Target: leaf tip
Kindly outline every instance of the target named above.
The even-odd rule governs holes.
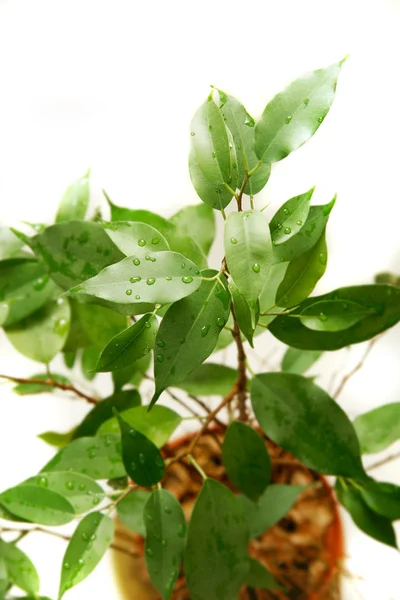
[[[350,55],[349,52],[343,59],[339,61],[339,65],[340,67],[346,62]]]

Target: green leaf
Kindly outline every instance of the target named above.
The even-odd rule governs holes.
[[[321,473],[357,478],[365,476],[361,462],[359,445],[356,433],[346,414],[326,392],[306,378],[299,375],[288,373],[265,373],[253,377],[251,387],[252,405],[257,419],[266,435],[276,443],[291,452],[307,466]]]
[[[158,325],[156,317],[152,314],[145,315],[133,325],[113,338],[103,350],[96,368],[97,372],[105,372],[112,371],[129,366],[134,362],[148,353],[154,346]]]
[[[326,116],[333,101],[340,69],[342,63],[336,63],[326,68],[307,73],[293,82],[282,92],[278,94],[269,102],[255,128],[255,151],[258,158],[264,162],[271,163],[281,160],[305,143],[316,131]]]
[[[271,321],[275,319],[275,315],[262,315],[262,313],[271,312],[276,313],[281,311],[283,307],[276,307],[275,301],[277,290],[285,275],[288,266],[288,262],[273,264],[270,271],[269,276],[264,286],[259,299],[261,317],[259,317],[259,323],[261,323],[265,326],[268,326]]]
[[[199,204],[192,206],[186,206],[171,217],[171,221],[176,227],[180,235],[185,235],[189,234],[198,244],[205,254],[208,255],[215,237],[215,217],[211,208],[206,204]]]
[[[237,371],[224,365],[213,363],[206,363],[201,365],[193,371],[182,381],[176,384],[177,387],[185,391],[189,394],[200,396],[216,395],[225,396],[230,392],[237,379]]]
[[[154,444],[158,447],[162,447],[169,439],[181,421],[181,416],[169,408],[162,406],[155,406],[149,413],[148,406],[137,406],[137,407],[126,410],[120,414],[126,423],[145,436]],[[103,423],[98,431],[99,435],[116,434],[120,431],[117,419],[115,417]]]
[[[400,278],[399,276],[392,273],[387,272],[383,272],[377,274],[374,279],[375,283],[381,284],[385,284],[397,287],[400,287]]]
[[[65,447],[68,443],[72,441],[75,428],[74,428],[64,433],[56,432],[52,431],[48,431],[38,435],[37,437],[48,444],[55,447],[60,448]]]
[[[392,521],[400,519],[400,487],[392,483],[380,482],[371,479],[366,483],[364,484],[360,492],[363,499],[370,509]]]
[[[58,599],[60,600],[65,592],[85,579],[91,573],[101,560],[111,543],[114,531],[114,524],[110,517],[97,512],[92,512],[85,517],[78,525],[69,543],[64,556],[63,561],[59,594]]]
[[[310,306],[323,301],[341,301],[345,303],[354,302],[362,306],[365,311],[371,311],[371,313],[354,325],[340,331],[315,331],[304,325],[299,319],[288,316],[280,316],[275,318],[269,326],[271,333],[280,340],[290,346],[307,350],[335,350],[356,343],[362,342],[395,325],[400,319],[400,289],[383,285],[365,285],[342,288],[321,296],[311,298],[301,303],[294,311],[298,315]]]
[[[0,557],[4,562],[9,582],[24,591],[35,596],[36,597],[39,591],[40,582],[38,574],[34,565],[28,556],[13,543],[7,543],[0,539]]]
[[[241,293],[251,303],[256,301],[262,290],[272,264],[272,247],[267,219],[260,211],[252,211],[231,213],[225,223],[224,244],[227,264],[233,280]]]
[[[325,272],[327,263],[327,249],[324,231],[320,239],[311,250],[289,263],[285,276],[278,289],[275,301],[278,306],[283,307],[289,307],[297,305],[307,298],[311,293],[319,280]]]
[[[145,223],[126,221],[119,222],[103,223],[106,232],[117,247],[124,255],[129,256],[138,254],[145,255],[150,251],[155,252],[169,250],[169,246],[166,240],[157,229]]]
[[[151,404],[155,403],[160,395],[168,386],[175,385],[184,379],[190,372],[199,367],[215,348],[219,334],[228,319],[230,304],[230,296],[228,291],[225,277],[221,275],[221,279],[203,280],[200,287],[194,294],[175,303],[170,307],[161,323],[156,339],[155,362],[154,368],[156,389]],[[216,272],[211,270],[202,272],[205,277],[212,277]]]
[[[121,441],[120,436],[110,436],[103,437],[83,437],[73,441],[64,448],[45,465],[41,470],[42,472],[57,471],[72,471],[86,475],[94,479],[112,479],[121,477],[126,474],[122,461],[121,454]]]
[[[115,392],[121,391],[126,384],[130,384],[138,388],[142,380],[149,367],[151,360],[151,353],[148,353],[128,367],[112,372],[112,376]]]
[[[205,176],[198,163],[193,150],[192,149],[189,155],[189,170],[191,181],[196,192],[202,201],[207,205],[216,210],[221,210],[228,206],[234,196],[223,184],[215,185]]]
[[[400,403],[391,403],[379,407],[357,417],[354,422],[354,426],[360,443],[362,454],[370,454],[380,452],[387,448],[400,438]]]
[[[97,346],[89,346],[91,347],[84,348],[82,353],[81,360],[81,369],[82,373],[87,380],[91,381],[95,378],[96,374],[96,368],[98,361],[100,357],[101,351]]]
[[[8,304],[4,303],[0,304],[0,325],[1,327],[6,320],[8,316],[9,311],[9,307]]]
[[[90,169],[85,175],[71,184],[65,192],[59,205],[56,217],[56,224],[64,221],[81,220],[85,218],[89,202],[90,191],[89,182]]]
[[[359,529],[374,539],[394,548],[396,548],[396,538],[394,529],[390,520],[382,516],[371,510],[364,500],[359,490],[354,487],[344,487],[340,481],[336,481],[336,493],[340,502],[349,513],[352,519]]]
[[[119,520],[132,531],[143,537],[146,537],[146,531],[143,514],[144,508],[147,501],[151,495],[151,492],[143,490],[133,490],[117,504],[117,512]]]
[[[144,511],[144,518],[146,529],[146,566],[152,582],[164,600],[170,600],[179,572],[183,553],[185,545],[186,531],[185,517],[181,506],[177,499],[167,490],[159,489],[154,490],[147,502]]]
[[[0,260],[2,261],[6,259],[12,258],[19,255],[22,247],[23,247],[23,241],[16,236],[8,227],[0,226]]]
[[[188,530],[187,542],[184,557],[185,572],[191,600],[231,600],[237,596],[249,567],[247,549],[249,538],[248,527],[243,510],[237,497],[226,487],[216,480],[207,479],[204,483],[194,507]]]
[[[176,252],[165,251],[157,253],[148,253],[144,259],[141,255],[128,257],[116,264],[106,268],[96,276],[70,290],[70,294],[77,296],[82,294],[102,299],[111,302],[131,305],[147,303],[151,305],[171,303],[191,294],[200,286],[201,282],[200,272],[195,264]]]
[[[222,448],[222,456],[228,477],[235,487],[246,494],[251,500],[256,500],[264,491],[270,481],[271,475],[271,461],[264,442],[260,435],[251,427],[238,421],[233,421],[229,427],[225,435]]]
[[[328,300],[326,301],[320,301],[305,308],[300,312],[300,320],[303,325],[310,329],[317,331],[337,332],[351,327],[369,315],[371,315],[374,311],[365,307],[361,304],[352,301],[334,300]]]
[[[269,225],[271,234],[271,238],[274,244],[279,244],[285,242],[300,231],[303,225],[306,221],[310,210],[310,203],[315,187],[300,195],[291,198],[280,207],[272,219]]]
[[[10,342],[21,354],[39,362],[48,363],[60,352],[64,345],[68,335],[70,320],[70,310],[68,302],[62,298],[57,299],[59,300],[50,301],[36,312],[25,319],[13,325],[6,328],[6,334]]]
[[[76,311],[80,329],[84,331],[89,341],[89,345],[95,345],[101,348],[108,344],[110,340],[127,327],[127,318],[111,309],[102,306],[83,304],[77,304]]]
[[[118,414],[116,414],[121,432],[122,442],[122,456],[126,471],[130,478],[137,484],[144,487],[149,487],[158,483],[163,477],[165,470],[165,464],[161,454],[156,445],[145,436],[129,424]]]
[[[244,580],[244,584],[251,587],[261,589],[271,589],[282,590],[284,589],[276,580],[273,576],[264,565],[251,557],[249,558],[250,564],[249,570]]]
[[[63,353],[64,363],[67,368],[71,370],[74,366],[76,361],[77,355],[77,351],[75,350],[71,350],[69,351],[64,351]],[[66,343],[67,344],[68,342],[68,338]],[[70,329],[71,331],[71,327],[70,325]],[[71,324],[72,326],[72,321]]]
[[[73,520],[75,515],[74,510],[71,504],[65,497],[51,490],[35,485],[30,485],[23,483],[15,487],[8,489],[0,495],[0,504],[13,514],[27,521],[48,526],[53,526],[65,524]]]
[[[284,372],[302,375],[319,359],[323,352],[319,350],[309,350],[311,351],[300,350],[296,348],[288,348],[285,353],[281,365],[281,370]]]
[[[49,393],[55,390],[57,388],[54,386],[46,385],[42,385],[39,383],[22,383],[17,385],[13,388],[13,392],[21,396],[26,395],[36,394],[43,393]],[[51,373],[51,380],[57,383],[66,384],[70,384],[70,380],[64,376],[59,374]],[[49,381],[49,375],[46,373],[39,374],[35,374],[30,377],[30,379],[37,380]]]
[[[257,322],[258,322],[258,317],[250,307],[249,303],[246,299],[243,294],[241,294],[236,286],[233,282],[229,282],[229,289],[233,303],[235,315],[239,328],[250,344],[252,348],[254,347],[253,338]],[[259,304],[257,300],[256,305],[256,310],[259,314]]]
[[[137,390],[126,390],[115,393],[108,397],[98,402],[93,408],[85,417],[78,427],[74,431],[73,437],[76,439],[82,437],[95,436],[101,425],[113,417],[113,410],[115,409],[120,412],[135,407],[140,406],[141,402],[140,396]],[[119,433],[119,429],[115,432]]]

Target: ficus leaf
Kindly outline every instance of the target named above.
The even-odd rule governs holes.
[[[40,583],[38,574],[34,565],[28,556],[19,548],[13,543],[7,543],[0,539],[0,557],[4,562],[5,567],[8,579],[11,584],[16,586],[22,590],[36,597],[39,591],[39,587]]]
[[[126,384],[130,384],[138,388],[140,384],[149,368],[152,356],[151,353],[148,353],[128,367],[112,372],[112,376],[115,392],[121,391]]]
[[[43,433],[38,435],[37,437],[46,443],[57,448],[62,448],[72,441],[75,429],[74,428],[64,433],[52,431],[47,431]]]
[[[145,223],[129,221],[114,222],[114,221],[110,223],[104,223],[103,225],[108,235],[117,247],[124,255],[129,256],[140,253],[144,256],[150,251],[155,252],[169,250],[169,246],[167,241],[157,229]]]
[[[375,481],[371,478],[360,490],[361,495],[366,504],[375,512],[387,518],[392,521],[400,519],[400,487],[391,483]]]
[[[253,338],[258,319],[259,314],[259,304],[258,299],[255,303],[255,309],[252,310],[249,303],[246,299],[243,294],[240,293],[234,282],[229,282],[229,290],[231,294],[236,320],[240,330],[249,342],[251,347],[254,347]]]
[[[101,306],[89,304],[82,304],[76,303],[76,313],[78,320],[78,326],[80,330],[84,332],[88,339],[88,343],[83,345],[94,345],[101,348],[105,346],[110,340],[127,327],[128,322],[126,317],[108,308]]]
[[[71,503],[63,496],[49,489],[35,485],[31,485],[23,483],[15,487],[8,489],[0,495],[0,504],[2,505],[13,514],[27,521],[49,526],[53,526],[65,524],[73,520],[75,513]]]
[[[310,202],[315,188],[314,187],[303,194],[293,197],[284,203],[277,211],[269,224],[273,243],[278,244],[285,242],[301,230],[307,219],[310,209]]]
[[[211,207],[204,203],[191,206],[186,206],[173,215],[170,220],[176,227],[180,235],[185,235],[189,234],[198,244],[205,254],[208,255],[215,237],[215,217]]]
[[[34,394],[45,393],[50,393],[56,389],[56,386],[46,385],[38,383],[20,383],[13,388],[13,392],[21,396]],[[69,384],[70,380],[64,376],[59,374],[51,373],[51,380],[54,382],[64,384]],[[38,380],[49,381],[49,376],[47,373],[33,374],[29,379]]]
[[[8,227],[0,226],[0,260],[2,261],[6,259],[14,257],[19,255],[22,247],[23,247],[23,241],[14,234]]]
[[[337,332],[351,327],[369,315],[371,315],[374,311],[356,302],[339,300],[322,300],[304,308],[300,313],[300,320],[303,325],[312,330],[319,331]]]
[[[288,348],[285,353],[281,365],[281,370],[284,372],[302,375],[319,359],[323,352],[319,350],[300,350],[296,348]]]
[[[81,370],[83,375],[88,381],[92,381],[96,375],[96,367],[100,358],[101,350],[98,346],[91,346],[83,349],[81,357]]]
[[[85,175],[72,183],[65,192],[59,205],[56,217],[56,223],[67,221],[84,219],[86,214],[89,203],[89,193],[90,195],[89,181],[90,169]]]
[[[200,396],[218,395],[225,396],[230,392],[237,379],[237,371],[224,365],[213,363],[204,363],[189,374],[186,378],[175,385],[189,394]]]
[[[193,150],[190,151],[189,158],[189,170],[191,181],[196,192],[202,201],[207,205],[216,210],[221,210],[228,206],[233,197],[232,192],[226,189],[222,182],[218,185],[214,185],[205,175],[199,166]]]
[[[144,490],[133,490],[117,504],[117,512],[119,520],[132,531],[143,537],[146,537],[146,530],[144,520],[143,512],[147,501],[151,495],[151,492]]]
[[[276,580],[273,576],[268,570],[265,565],[254,559],[251,556],[249,560],[250,564],[249,570],[246,576],[244,581],[245,585],[255,588],[262,589],[269,589],[282,590],[284,589]]]
[[[400,438],[400,403],[391,403],[379,407],[365,413],[357,417],[354,422],[354,426],[360,443],[362,454],[368,454],[380,452],[387,448]]]

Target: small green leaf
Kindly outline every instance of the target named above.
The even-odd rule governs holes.
[[[257,419],[266,435],[280,446],[292,453],[309,467],[321,473],[357,478],[365,476],[361,461],[359,445],[355,430],[344,412],[329,395],[308,379],[299,375],[288,373],[265,373],[253,377],[251,387],[252,405]]]
[[[380,452],[386,449],[400,438],[400,403],[391,403],[379,407],[357,417],[354,422],[354,426],[360,443],[362,454],[370,454]]]
[[[190,151],[189,158],[189,170],[191,181],[196,192],[202,201],[207,205],[216,210],[221,210],[228,206],[233,197],[233,193],[226,189],[222,182],[218,185],[214,185],[205,175],[199,166],[193,150]]]
[[[108,397],[98,402],[93,408],[85,417],[78,427],[74,431],[73,437],[76,439],[82,437],[95,436],[101,425],[113,417],[113,409],[122,412],[134,407],[140,406],[141,402],[140,396],[137,390],[127,390],[115,393]],[[119,429],[115,432],[119,433]]]
[[[222,600],[231,600],[236,597],[242,584],[249,567],[247,549],[249,538],[248,528],[243,510],[236,496],[226,487],[216,480],[207,479],[204,483],[194,507],[188,530],[187,542],[184,554],[184,562],[188,588],[191,598],[195,599]],[[212,572],[212,578],[205,575]]]
[[[96,367],[98,363],[100,357],[101,351],[97,346],[91,346],[83,349],[81,359],[81,370],[83,375],[88,381],[92,381],[96,375]]]
[[[149,251],[154,252],[169,250],[169,246],[167,241],[157,229],[145,223],[127,221],[115,222],[108,223],[102,223],[108,235],[120,251],[127,256],[135,255],[139,253],[145,256]]]
[[[144,435],[130,425],[118,414],[116,414],[121,432],[122,440],[122,455],[127,474],[137,484],[144,487],[149,487],[158,483],[163,477],[165,470],[165,464],[161,454],[157,447]]]
[[[275,245],[285,242],[301,230],[307,219],[310,209],[310,203],[315,187],[300,195],[293,197],[283,204],[277,211],[269,224],[272,240]]]
[[[326,68],[307,73],[290,84],[283,92],[279,93],[269,102],[255,128],[255,151],[258,158],[264,162],[271,163],[281,160],[305,143],[316,131],[328,113],[334,97],[341,64],[336,63]]]
[[[181,417],[175,412],[169,408],[162,406],[155,406],[149,413],[148,406],[137,406],[120,413],[126,423],[145,436],[154,444],[158,447],[162,447],[169,439],[181,421]],[[98,431],[99,435],[116,434],[120,432],[117,419],[115,417],[105,422],[104,422]]]
[[[198,244],[205,254],[208,255],[215,237],[215,217],[211,208],[206,204],[199,204],[192,206],[186,206],[171,217],[171,221],[176,227],[180,235],[185,235],[189,234]]]
[[[39,383],[22,383],[17,385],[13,388],[13,392],[21,396],[26,395],[36,394],[43,393],[49,393],[53,391],[57,387],[49,385],[42,385]],[[64,376],[59,374],[51,373],[51,380],[57,383],[66,384],[70,384],[70,380]],[[49,376],[47,373],[33,374],[29,379],[38,380],[49,381]]]
[[[323,352],[319,350],[312,350],[308,351],[295,348],[288,348],[285,353],[281,365],[281,370],[284,372],[302,375],[319,359]]]
[[[366,483],[365,483],[360,491],[362,497],[371,510],[387,518],[392,521],[400,519],[400,487],[392,483],[380,482],[371,479]]]
[[[244,584],[251,587],[259,589],[269,589],[282,590],[284,589],[275,579],[265,566],[265,565],[250,557],[250,565],[249,570],[244,580]]]
[[[157,336],[155,348],[155,365],[154,369],[156,389],[151,404],[155,403],[160,395],[168,386],[175,385],[184,379],[190,372],[199,367],[215,348],[219,334],[228,319],[230,304],[230,296],[228,291],[225,277],[221,275],[221,279],[207,280],[202,281],[200,287],[194,294],[175,303],[170,307],[161,323]],[[204,277],[211,277],[215,275],[216,271],[203,271]]]
[[[185,545],[186,531],[185,517],[181,506],[177,499],[167,490],[160,489],[153,491],[144,508],[144,518],[146,529],[146,548],[145,552],[147,569],[153,584],[159,592],[164,600],[170,600],[179,571]]]
[[[251,303],[256,301],[262,290],[269,273],[272,263],[272,247],[267,219],[261,211],[252,211],[231,213],[225,223],[224,244],[227,264],[233,280],[241,293]]]
[[[13,514],[27,521],[49,526],[61,525],[70,522],[75,516],[74,510],[70,502],[63,496],[51,490],[35,485],[28,485],[24,483],[12,488],[8,489],[0,495],[0,504],[2,505]]]
[[[9,582],[24,591],[37,597],[39,590],[40,583],[38,574],[34,565],[28,556],[13,543],[7,543],[0,539],[0,557],[4,562]]]
[[[236,286],[233,282],[229,282],[229,289],[233,303],[235,315],[239,328],[250,344],[251,347],[254,347],[253,338],[258,319],[250,307],[249,303],[246,299],[243,294],[241,294]],[[259,314],[259,304],[257,300],[256,305],[256,309]]]
[[[225,435],[222,450],[222,456],[228,477],[235,487],[246,494],[251,500],[256,500],[264,491],[270,481],[271,475],[271,461],[263,439],[254,429],[247,425],[238,421],[234,421],[229,427]]]
[[[96,368],[97,372],[105,372],[117,370],[129,366],[137,360],[147,354],[154,346],[158,325],[156,317],[152,314],[145,315],[133,325],[113,338],[103,350]]]
[[[0,260],[2,261],[6,259],[12,258],[19,255],[22,247],[23,247],[23,241],[16,236],[8,227],[0,226]]]
[[[146,531],[143,514],[144,508],[147,501],[151,495],[151,492],[143,490],[133,490],[117,504],[117,512],[119,520],[132,531],[143,537],[146,537]]]
[[[218,395],[223,396],[227,395],[231,390],[237,379],[237,371],[224,365],[213,363],[204,363],[192,372],[182,381],[176,384],[176,387],[184,390],[189,394],[200,396]]]
[[[75,350],[70,350],[68,351],[64,351],[63,353],[64,363],[67,368],[71,370],[74,366],[76,361],[77,355],[77,351]],[[67,345],[68,340],[68,338],[66,343]],[[71,324],[72,326],[72,321]]]
[[[89,186],[89,180],[90,170],[83,177],[73,182],[66,190],[60,203],[56,217],[56,224],[64,221],[81,220],[85,218],[89,202],[90,189]]]
[[[55,447],[60,448],[65,447],[68,443],[72,441],[75,430],[74,428],[64,433],[56,432],[52,431],[48,431],[38,435],[37,437],[48,444]]]
[[[49,363],[63,347],[68,335],[70,320],[70,309],[67,300],[60,298],[57,300],[51,301],[30,316],[14,325],[7,327],[6,334],[12,345],[23,355],[34,360],[45,363]]]
[[[64,556],[63,561],[59,594],[58,599],[60,600],[65,592],[85,579],[94,569],[100,561],[111,543],[114,531],[114,524],[110,517],[97,512],[92,512],[85,517],[78,525],[69,543]]]
[[[374,311],[356,302],[339,300],[323,300],[310,305],[300,311],[300,320],[303,325],[312,330],[319,331],[337,332],[351,327],[366,317],[372,314]]]

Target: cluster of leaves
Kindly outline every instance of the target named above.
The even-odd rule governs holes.
[[[17,529],[22,523],[50,527],[80,519],[65,551],[58,598],[92,572],[112,542],[114,509],[126,526],[146,538],[145,555],[150,577],[163,599],[170,599],[183,559],[191,599],[233,599],[243,585],[255,588],[280,588],[270,573],[249,555],[249,541],[265,532],[286,514],[304,488],[271,483],[271,461],[259,431],[241,420],[234,419],[226,429],[222,451],[223,462],[235,492],[206,476],[188,525],[178,500],[161,485],[168,465],[161,450],[183,419],[178,412],[156,403],[163,392],[174,386],[193,396],[222,395],[220,410],[238,396],[242,418],[251,409],[263,433],[318,473],[336,476],[337,497],[363,531],[391,547],[396,544],[392,522],[400,517],[400,487],[371,479],[364,470],[361,454],[381,451],[400,437],[398,403],[382,407],[351,422],[336,401],[304,374],[323,353],[371,339],[400,321],[400,291],[391,281],[339,289],[324,295],[309,297],[327,267],[326,227],[336,198],[323,205],[310,205],[313,188],[286,201],[269,220],[265,212],[254,208],[254,196],[266,186],[273,164],[301,146],[316,132],[331,107],[342,62],[301,77],[270,101],[257,122],[238,100],[215,88],[197,112],[191,126],[189,168],[193,185],[203,204],[187,207],[168,219],[147,210],[122,208],[107,198],[111,212],[110,221],[86,217],[89,203],[89,173],[66,191],[52,226],[34,224],[32,236],[3,227],[0,231],[0,322],[9,341],[20,353],[48,367],[28,379],[17,379],[16,394],[31,394],[59,390],[74,392],[95,406],[70,433],[44,432],[42,439],[60,448],[58,453],[38,474],[0,494],[0,515]],[[39,579],[33,564],[15,542],[0,541],[0,598],[5,598],[15,586],[38,599]],[[266,330],[289,346],[279,372],[250,375],[246,372],[244,344]],[[49,363],[61,352],[68,370],[78,366],[89,381],[99,372],[112,373],[114,394],[100,401],[77,389],[66,376],[51,373]],[[207,257],[215,236],[215,210],[224,218],[224,256],[220,270],[209,266]],[[239,351],[238,370],[205,359],[235,340]],[[138,388],[144,377],[149,378],[150,363],[154,364],[154,393],[149,405],[143,405]],[[219,411],[207,412],[204,432]],[[238,210],[224,212],[231,202]]]

